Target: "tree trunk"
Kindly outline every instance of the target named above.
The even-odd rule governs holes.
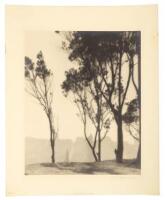
[[[54,163],[55,163],[55,143],[54,139],[52,139],[51,144],[52,155],[51,156],[51,162]]]
[[[137,155],[137,159],[136,159],[138,164],[139,164],[140,169],[141,167],[141,51],[140,49],[138,60],[138,89],[139,87],[138,91],[137,96],[138,94],[139,104],[139,137],[140,135],[139,140],[139,147]],[[141,42],[141,32],[140,34],[140,44]]]
[[[136,163],[140,168],[141,166],[141,141],[139,144],[138,151],[136,159]]]
[[[54,163],[55,163],[55,135],[54,128],[52,122],[51,115],[52,114],[48,115],[49,124],[50,130],[50,139],[51,153],[52,151],[51,158],[51,162]]]
[[[94,149],[93,148],[92,152],[95,160],[97,163],[98,159]]]
[[[120,115],[117,121],[117,143],[118,141],[117,145],[117,149],[115,149],[116,159],[116,160],[118,163],[122,163],[123,161],[123,135],[122,124],[122,120],[121,115]]]
[[[99,130],[98,137],[98,161],[101,161],[101,141],[100,132]]]
[[[99,163],[101,160],[101,132],[100,127],[101,117],[100,119],[101,115],[101,105],[102,99],[100,103],[99,98],[99,94],[97,89],[96,88],[97,94],[97,125],[98,139],[98,154],[97,152],[98,158]]]

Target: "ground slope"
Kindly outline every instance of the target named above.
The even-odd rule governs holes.
[[[77,163],[79,162],[65,163],[66,162],[54,164],[48,163],[43,163],[26,165],[25,172],[26,175],[37,175],[64,174],[112,174],[131,175],[136,175],[140,174],[140,170],[135,164],[134,165],[132,160],[126,160],[121,164],[116,163],[116,162],[112,160],[110,161],[95,162],[89,163]]]

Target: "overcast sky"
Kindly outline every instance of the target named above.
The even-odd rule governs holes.
[[[40,50],[43,52],[44,58],[48,68],[52,69],[54,76],[54,82],[53,86],[54,98],[53,108],[55,116],[55,124],[59,126],[59,138],[74,139],[77,137],[83,137],[83,127],[81,122],[77,115],[78,111],[77,108],[73,102],[71,96],[66,98],[62,92],[61,85],[65,77],[63,73],[71,67],[76,67],[76,63],[73,63],[68,60],[68,53],[61,49],[62,37],[52,31],[25,31],[25,38],[24,42],[25,46],[25,55],[31,58],[35,63],[36,59],[36,55]],[[29,137],[45,138],[49,138],[49,125],[46,116],[41,107],[36,101],[25,92],[25,135]],[[109,136],[111,139],[116,141],[116,127],[115,123],[113,123],[109,132]],[[134,143],[134,139],[126,132],[124,134],[124,139],[130,143]],[[89,132],[93,130],[89,128]],[[131,92],[131,86],[130,89]]]

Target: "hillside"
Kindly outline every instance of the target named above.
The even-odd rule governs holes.
[[[28,175],[43,175],[67,174],[115,174],[128,175],[126,174],[133,175],[139,175],[140,173],[140,169],[136,166],[133,164],[132,160],[125,160],[122,164],[116,163],[117,162],[112,160],[110,161],[95,162],[89,163],[81,163],[76,162],[68,163],[59,163],[55,164],[47,163],[34,164],[28,165],[26,167],[25,174]]]

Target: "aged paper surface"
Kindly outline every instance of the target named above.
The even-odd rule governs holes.
[[[158,131],[158,55],[157,42],[158,38],[157,27],[157,6],[150,6],[106,7],[69,7],[11,6],[6,6],[6,100],[6,107],[7,121],[6,125],[7,167],[7,195],[31,195],[35,194],[42,195],[65,194],[159,194],[159,170]],[[142,148],[141,163],[141,171],[140,175],[36,175],[26,176],[24,172],[25,154],[25,134],[26,130],[25,121],[25,113],[27,108],[25,108],[24,79],[24,58],[26,51],[25,45],[27,42],[25,36],[29,31],[38,32],[50,31],[52,32],[56,30],[65,31],[141,31],[141,123],[141,144]]]

